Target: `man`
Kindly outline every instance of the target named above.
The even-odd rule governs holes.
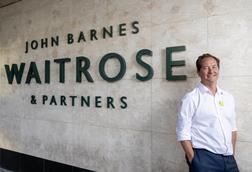
[[[190,172],[239,172],[236,162],[234,158],[237,131],[235,119],[234,100],[232,95],[222,90],[217,86],[217,82],[219,75],[220,62],[219,59],[210,54],[204,54],[199,56],[196,62],[197,72],[201,80],[201,81],[194,90],[188,93],[183,97],[181,107],[179,112],[176,131],[177,135],[177,140],[180,141],[185,153]]]

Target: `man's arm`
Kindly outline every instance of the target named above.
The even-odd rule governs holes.
[[[233,131],[232,134],[232,141],[233,151],[233,155],[235,155],[235,150],[237,137],[237,131]]]
[[[194,152],[192,146],[191,138],[191,134],[192,118],[195,112],[196,108],[195,109],[195,104],[192,98],[192,97],[193,96],[188,94],[184,96],[181,103],[181,107],[179,112],[178,115],[176,131],[177,136],[177,140],[180,141],[180,142],[185,153],[185,154],[191,164],[192,158],[193,160]]]
[[[194,156],[194,152],[192,146],[192,144],[190,140],[185,140],[180,142],[187,157],[190,163],[191,163]]]

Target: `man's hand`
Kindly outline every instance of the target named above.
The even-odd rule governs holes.
[[[194,152],[192,146],[192,144],[190,140],[183,140],[185,141],[181,141],[181,144],[186,155],[190,163],[192,162],[194,156]]]

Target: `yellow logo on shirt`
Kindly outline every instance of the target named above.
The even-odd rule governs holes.
[[[223,107],[224,106],[224,102],[223,101],[219,101],[219,105]]]

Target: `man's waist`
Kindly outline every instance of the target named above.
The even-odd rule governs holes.
[[[233,152],[232,147],[228,146],[229,147],[225,146],[209,145],[202,145],[196,144],[192,142],[193,149],[205,150],[212,153],[219,155],[226,156],[233,155]]]
[[[213,152],[209,150],[201,148],[193,148],[194,151],[201,151],[205,152],[209,154],[213,154],[218,156],[227,157],[234,156],[231,154],[227,154],[229,155],[225,154],[222,154]]]
[[[229,141],[227,142],[227,138],[216,137],[212,136],[204,135],[197,135],[192,134],[191,138],[192,146],[195,148],[201,149],[205,149],[216,154],[228,155],[232,155],[233,153],[232,143],[231,142],[231,138],[228,138]]]

